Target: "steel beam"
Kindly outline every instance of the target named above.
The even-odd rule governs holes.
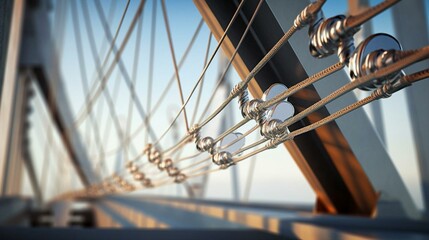
[[[3,186],[3,190],[4,194],[9,195],[16,195],[20,194],[20,188],[22,176],[23,165],[22,154],[23,130],[23,125],[26,119],[26,114],[24,111],[26,103],[27,95],[26,97],[27,83],[28,75],[20,73],[17,78],[15,95],[14,102],[14,108],[11,113],[13,121],[11,125],[10,146],[8,150],[9,151],[7,163],[3,169],[4,173],[5,185]]]
[[[0,226],[15,226],[21,222],[24,218],[29,216],[29,213],[32,207],[31,200],[27,198],[18,197],[14,196],[8,196],[6,197],[0,197]],[[0,234],[3,238],[5,237]]]
[[[71,209],[72,201],[68,201],[64,200],[66,201],[58,201],[51,204],[51,206],[53,214],[53,227],[67,227],[70,220]]]
[[[7,239],[23,240],[32,239],[60,239],[64,240],[85,239],[97,239],[110,240],[127,238],[128,239],[178,239],[195,240],[206,239],[204,240],[231,239],[260,240],[260,239],[271,240],[282,240],[285,238],[255,230],[229,230],[225,229],[207,230],[172,230],[166,231],[162,229],[94,229],[84,229],[84,230],[69,228],[60,229],[38,228],[0,228],[0,235]]]
[[[35,200],[35,204],[39,205],[40,204],[41,204],[43,200],[43,196],[38,179],[37,178],[35,171],[32,157],[29,155],[25,156],[22,156],[27,173],[30,180],[30,183],[34,194]]]
[[[339,214],[376,215],[377,191],[394,201],[398,201],[408,216],[417,217],[418,213],[406,188],[364,112],[360,109],[336,121],[284,143],[318,197],[316,207],[316,211]],[[307,1],[279,1],[271,0],[263,4],[252,26],[251,34],[244,41],[233,64],[241,78],[245,78],[248,73],[292,25],[294,19],[308,3]],[[250,84],[249,89],[254,97],[261,97],[262,92],[272,84],[278,82],[291,86],[301,81],[310,75],[334,63],[337,59],[331,58],[321,60],[312,58],[308,52],[308,38],[306,29],[298,32],[294,36],[261,71]],[[193,0],[217,40],[222,35],[238,4],[231,1]],[[349,81],[345,72],[339,72],[289,98],[298,113]],[[222,47],[227,56],[231,56],[258,1],[248,0],[245,5],[240,17],[236,20]],[[315,122],[344,106],[357,100],[352,94],[348,94],[339,101],[332,103],[290,127],[291,131]]]
[[[38,0],[26,8],[24,27],[24,37],[21,45],[20,66],[31,69],[38,83],[52,118],[56,126],[74,167],[82,183],[87,186],[91,183],[98,181],[98,178],[94,171],[78,132],[74,125],[74,118],[68,101],[66,92],[62,80],[59,63],[56,54],[54,44],[51,38],[48,15],[49,13],[49,1],[43,0]]]
[[[429,81],[421,81],[412,87],[405,89],[411,123],[417,156],[423,199],[423,203],[425,208],[424,213],[426,220],[429,220],[429,128],[428,124],[429,114],[429,107],[427,106],[429,99],[428,95],[429,89]],[[425,4],[423,0],[416,0],[412,1],[403,1],[394,6],[392,11],[395,30],[397,37],[404,49],[409,50],[419,48],[429,44],[427,17],[425,10]],[[428,60],[411,66],[404,71],[407,73],[412,73],[427,68],[429,64]]]
[[[9,52],[7,57],[8,61],[6,67],[5,75],[2,81],[4,80],[6,93],[1,96],[3,96],[2,115],[2,120],[0,123],[2,129],[0,138],[4,138],[7,144],[2,143],[2,147],[1,154],[5,154],[0,161],[2,164],[0,168],[2,172],[0,182],[4,179],[4,184],[2,184],[2,192],[6,194],[19,194],[22,180],[22,162],[26,166],[36,199],[40,202],[41,198],[41,192],[37,182],[32,165],[23,155],[22,147],[23,135],[23,128],[25,123],[27,111],[26,107],[29,95],[27,95],[29,76],[25,71],[17,72],[18,67],[17,60],[19,52],[20,38],[24,7],[24,1],[15,1],[14,5],[9,1],[3,1],[1,6],[4,11],[3,17],[10,15],[9,17],[13,17],[11,21],[6,21],[3,18],[3,30],[10,28],[11,45],[3,41]],[[14,10],[6,8],[14,6]],[[9,118],[10,123],[5,122]],[[3,31],[4,34],[9,31]]]
[[[240,224],[234,223],[221,219],[195,212],[190,212],[184,209],[176,208],[172,206],[156,203],[158,202],[144,201],[131,197],[113,196],[110,196],[94,201],[95,206],[102,205],[113,210],[116,213],[127,219],[127,222],[132,224],[135,226],[139,224],[135,223],[135,213],[140,213],[155,220],[158,224],[156,225],[162,225],[168,228],[177,229],[244,229],[249,228]]]
[[[1,98],[2,88],[4,80],[4,73],[6,68],[8,46],[12,16],[13,2],[12,0],[5,0],[0,3],[0,101],[1,103]]]
[[[11,138],[14,119],[13,118],[14,114],[17,85],[17,78],[19,50],[21,39],[22,24],[25,2],[24,0],[18,0],[14,1],[2,1],[0,4],[1,7],[0,12],[2,20],[0,28],[2,32],[0,36],[4,45],[0,46],[2,50],[2,54],[1,58],[5,60],[0,67],[2,73],[0,85],[1,86],[0,99],[0,195],[6,194],[7,184],[8,186],[7,175],[4,171],[7,171],[8,167],[7,167],[13,159],[11,159]],[[3,40],[8,39],[7,42]]]
[[[351,216],[315,215],[311,214],[311,207],[291,205],[274,205],[267,203],[252,204],[229,201],[212,201],[184,198],[140,195],[128,196],[116,196],[107,196],[96,199],[87,199],[97,208],[101,208],[105,215],[99,214],[103,219],[112,218],[106,222],[116,226],[117,222],[120,226],[139,227],[166,228],[173,232],[178,229],[191,229],[195,232],[210,229],[234,229],[257,230],[293,239],[389,239],[393,237],[400,239],[426,239],[429,235],[426,222],[404,219],[371,219]],[[148,218],[153,224],[147,225]]]

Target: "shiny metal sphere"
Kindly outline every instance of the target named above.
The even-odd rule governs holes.
[[[144,187],[149,187],[147,188],[152,187],[153,187],[153,185],[151,179],[146,178],[142,180],[141,183]]]
[[[163,161],[162,160],[159,164],[158,162],[158,169],[162,171],[164,171],[164,170],[172,167],[173,165],[173,161],[171,159],[167,159]]]
[[[161,160],[161,153],[159,151],[155,150],[151,152],[149,158],[149,162],[153,163],[154,164],[158,164]]]
[[[201,139],[196,143],[196,147],[198,151],[203,152],[208,151],[213,148],[214,143],[214,139],[210,137],[205,137]]]
[[[180,172],[178,168],[176,167],[171,167],[167,169],[167,172],[170,177],[177,176]]]
[[[175,177],[175,178],[174,182],[176,183],[180,183],[184,182],[187,178],[187,176],[185,174],[181,173],[179,174]]]
[[[140,172],[138,172],[133,175],[134,180],[139,181],[143,180],[145,178],[145,174]]]
[[[233,161],[232,156],[232,154],[228,152],[222,151],[224,152],[217,153],[212,156],[212,160],[215,164],[220,166],[221,165],[228,164],[232,162]]]

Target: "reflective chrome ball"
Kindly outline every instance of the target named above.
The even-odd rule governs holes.
[[[178,175],[180,171],[179,170],[177,167],[171,167],[167,169],[167,172],[170,177],[172,177]]]
[[[138,172],[139,168],[138,166],[134,165],[130,168],[129,167],[129,172],[133,174],[134,173]]]
[[[180,183],[184,182],[187,178],[187,176],[185,174],[181,173],[179,174],[175,177],[175,178],[174,182],[176,183]]]
[[[131,161],[128,161],[126,164],[126,168],[129,169],[135,164]]]
[[[134,180],[139,181],[143,180],[145,178],[145,174],[140,172],[138,172],[133,175]]]
[[[196,147],[198,151],[203,152],[208,151],[213,148],[214,143],[214,139],[210,137],[205,137],[197,141]]]
[[[151,179],[146,178],[142,180],[141,183],[144,187],[149,187],[147,188],[152,187],[153,187],[153,185]]]
[[[173,161],[171,159],[167,159],[158,163],[158,169],[162,171],[164,171],[164,170],[169,168],[173,166]]]
[[[221,166],[219,165],[227,164],[231,163],[233,161],[232,156],[232,154],[228,152],[222,151],[224,152],[217,153],[212,156],[212,160],[214,164]]]
[[[161,160],[161,153],[159,151],[155,150],[151,152],[149,158],[149,162],[153,163],[154,164],[158,164]]]

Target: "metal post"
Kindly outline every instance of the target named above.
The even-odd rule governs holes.
[[[229,126],[233,126],[235,122],[234,117],[234,110],[230,104],[224,111],[222,119],[221,126],[216,134],[218,135],[227,130]],[[240,201],[240,185],[238,173],[238,165],[231,168],[230,169],[231,176],[232,198],[235,201]],[[229,61],[228,57],[222,54],[219,60],[218,76],[222,76],[223,73],[227,66]],[[226,89],[226,94],[232,87],[229,81],[230,80],[231,70],[230,72],[231,66],[227,72],[223,79],[218,79],[223,81],[222,84],[222,88]],[[225,93],[225,99],[227,96]]]
[[[67,227],[70,219],[70,214],[72,202],[70,201],[60,201],[52,203],[53,219],[53,226],[56,227]]]
[[[8,183],[6,177],[5,171],[8,164],[13,159],[10,159],[11,149],[11,133],[14,119],[13,118],[13,112],[15,107],[16,107],[14,102],[15,98],[17,81],[17,67],[19,52],[19,48],[21,40],[21,31],[25,1],[23,0],[15,0],[17,1],[3,1],[0,3],[1,9],[0,16],[10,16],[10,20],[3,21],[0,29],[7,30],[0,35],[3,39],[7,36],[8,40],[7,45],[7,51],[4,65],[0,66],[3,71],[4,68],[4,74],[2,78],[0,101],[0,181],[0,193],[1,195],[5,194],[6,187]],[[13,2],[13,7],[11,6]]]
[[[232,195],[232,200],[236,201],[240,201],[240,195],[239,180],[238,171],[239,165],[230,168],[231,175]],[[227,130],[229,126],[233,126],[234,124],[234,112],[230,105],[224,111],[223,119],[222,124],[220,130],[218,134],[219,134]],[[231,88],[230,84],[224,84],[226,89],[231,89]]]

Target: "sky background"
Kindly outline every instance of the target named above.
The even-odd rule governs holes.
[[[258,155],[256,159],[244,161],[237,166],[239,181],[240,197],[242,197],[247,179],[251,160],[256,162],[254,176],[249,197],[249,201],[289,202],[314,203],[315,195],[287,151],[282,146]],[[387,136],[386,147],[395,165],[403,178],[417,205],[422,206],[415,152],[404,93],[401,91],[390,98],[382,101]],[[48,141],[50,133],[49,125],[42,128],[32,128],[32,149],[38,175],[43,181],[51,196],[72,189],[77,189],[81,187],[68,162],[68,157],[59,141],[58,134],[53,130],[52,141]],[[80,111],[85,99],[76,48],[73,20],[69,4],[65,14],[64,39],[60,62],[63,81],[73,113],[77,116]],[[177,61],[181,58],[201,18],[199,12],[190,0],[179,1],[167,0],[167,9]],[[161,10],[161,6],[158,1],[154,68],[153,103],[157,100],[174,72]],[[187,60],[179,72],[185,96],[189,94],[203,68],[204,57],[210,32],[205,24],[200,32]],[[149,63],[151,18],[153,1],[148,1],[143,12],[141,47],[135,89],[144,106],[146,105]],[[151,124],[159,136],[165,130],[180,107],[180,100],[176,81],[154,116]],[[120,142],[109,117],[104,98],[101,96],[94,106],[95,115],[101,132],[105,151],[112,152]],[[107,87],[112,94],[116,92],[115,110],[124,129],[126,125],[128,113],[129,91],[116,68],[109,79]],[[210,175],[206,193],[208,198],[232,199],[231,170],[226,170]],[[82,1],[77,1],[78,16],[83,43],[87,79],[91,82],[95,79],[96,73],[82,13]],[[216,79],[219,73],[219,56],[209,68],[205,78],[201,104],[197,116],[202,115],[202,110],[212,93]],[[93,1],[87,1],[97,48],[102,49],[103,44],[107,46],[104,32]],[[98,153],[89,121],[85,121],[79,128],[83,141],[87,147],[89,156],[97,163]],[[374,32],[384,32],[394,35],[390,10],[378,16],[371,22]],[[123,54],[122,60],[128,72],[132,76],[136,44],[136,31],[134,31]],[[326,17],[347,13],[347,1],[336,1],[328,0],[323,9]],[[31,119],[36,126],[46,125],[47,115],[38,93],[33,105],[38,110]],[[158,189],[141,191],[147,193],[186,196],[182,186],[169,185]],[[117,41],[121,42],[136,10],[139,1],[132,0]],[[125,5],[126,1],[116,1],[117,7],[112,18],[108,19],[111,32],[114,33]],[[109,172],[115,171],[118,161],[122,167],[124,159],[114,152],[105,158],[105,163]],[[138,152],[145,146],[145,133],[140,133],[132,143]],[[233,101],[230,107],[232,114],[228,115],[235,122],[241,119],[236,101]],[[141,124],[142,119],[134,108],[131,126],[132,133]],[[176,135],[183,136],[186,130],[182,117],[179,117]],[[216,126],[220,121],[222,114],[202,132],[206,133],[216,131]],[[167,147],[175,143],[174,134],[170,133],[161,143]],[[228,79],[232,86],[241,80],[232,70]],[[105,12],[108,16],[113,1],[101,0]],[[194,97],[187,107],[188,115],[192,116],[195,103]],[[183,153],[183,157],[194,153],[193,146],[188,146]],[[55,22],[58,5],[55,1],[51,19]],[[211,104],[214,108],[225,98],[219,95],[217,101]],[[248,144],[256,140],[255,134],[245,139]],[[210,53],[214,51],[217,42],[212,38]],[[243,133],[253,125],[249,125],[239,130]],[[107,47],[100,54],[104,58]],[[373,6],[381,1],[370,1]],[[130,150],[130,155],[135,156],[134,152]],[[424,9],[428,12],[427,2]],[[99,111],[99,105],[105,106]],[[58,45],[59,38],[54,40]],[[27,181],[25,189],[29,189]]]

